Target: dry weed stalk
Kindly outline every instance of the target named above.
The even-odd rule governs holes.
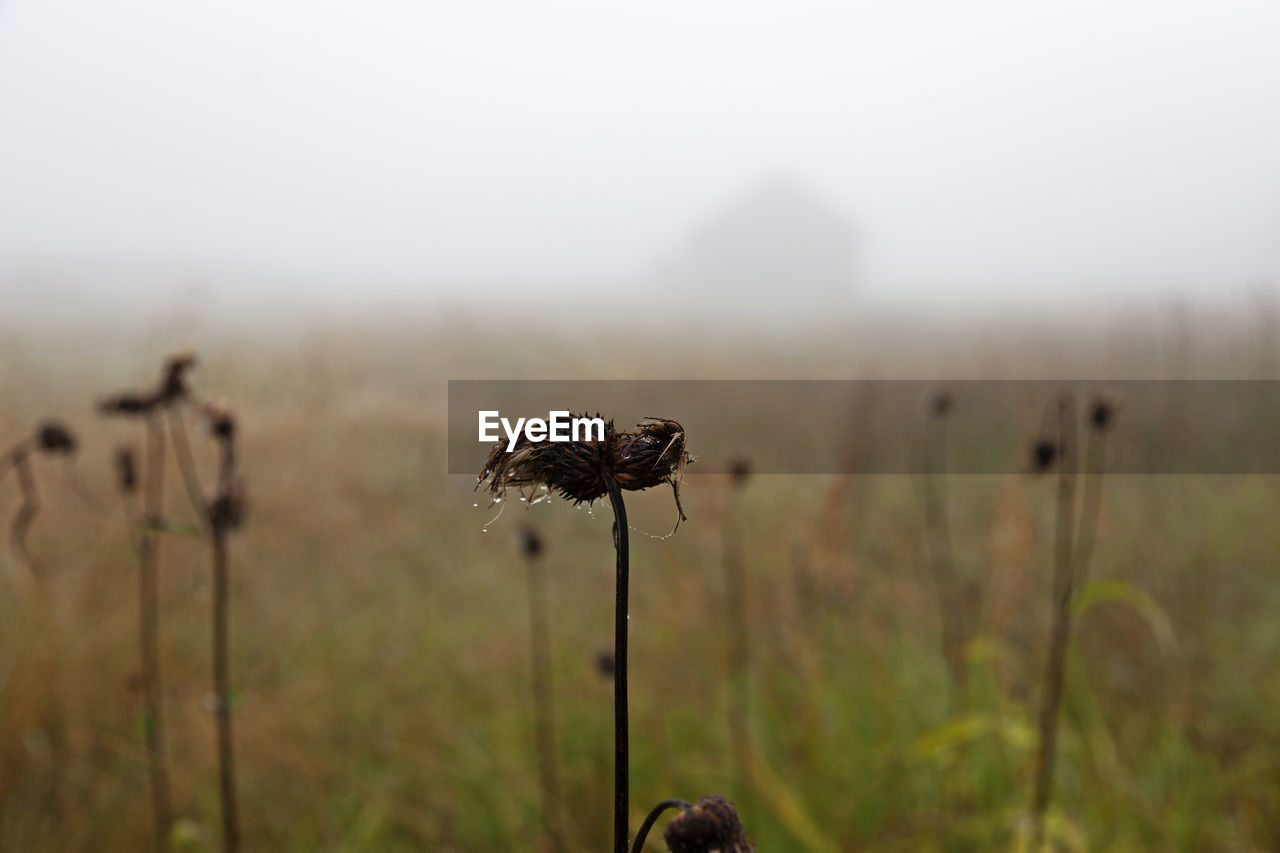
[[[1096,538],[1097,523],[1100,510],[1103,467],[1104,436],[1114,420],[1114,404],[1106,398],[1095,399],[1089,410],[1089,438],[1087,454],[1087,475],[1078,531],[1074,522],[1078,456],[1076,449],[1076,406],[1072,396],[1065,396],[1057,402],[1057,440],[1040,439],[1032,446],[1032,466],[1037,473],[1042,473],[1057,465],[1058,477],[1053,583],[1053,612],[1044,688],[1039,718],[1039,736],[1031,819],[1032,850],[1040,851],[1044,846],[1046,814],[1051,797],[1055,763],[1059,713],[1065,686],[1066,655],[1071,633],[1073,596],[1085,581]]]
[[[205,516],[211,541],[213,578],[213,609],[212,632],[214,667],[214,692],[216,707],[220,797],[222,806],[223,848],[230,853],[239,849],[240,837],[235,785],[232,722],[232,702],[229,672],[229,559],[227,547],[227,536],[243,524],[247,509],[243,486],[237,475],[236,422],[230,412],[207,405],[204,412],[208,416],[210,432],[219,447],[219,463],[216,487],[206,504]]]
[[[527,563],[532,684],[535,725],[535,746],[538,765],[543,821],[554,851],[565,850],[560,791],[559,766],[555,732],[555,707],[552,681],[546,576],[541,558],[545,549],[541,535],[532,526],[524,526],[519,533],[520,547]]]
[[[749,650],[746,608],[746,585],[742,535],[742,493],[750,477],[751,467],[748,459],[738,458],[731,463],[725,520],[723,527],[723,557],[726,609],[725,619],[727,666],[731,691],[728,712],[731,770],[739,799],[745,795],[745,769],[751,766],[747,719],[749,696]]]
[[[159,640],[158,533],[164,528],[163,503],[165,444],[162,411],[186,397],[185,375],[194,365],[194,357],[186,352],[167,359],[157,388],[149,392],[126,391],[106,398],[98,404],[101,414],[143,418],[144,423],[146,451],[143,475],[143,513],[136,540],[136,550],[139,567],[139,628],[142,688],[144,704],[144,733],[148,754],[155,849],[161,852],[169,848],[172,819],[166,753]],[[131,451],[118,450],[115,459],[119,489],[126,498],[135,490],[138,475]]]
[[[502,441],[496,443],[478,477],[477,489],[487,481],[489,494],[498,501],[512,488],[529,496],[542,486],[577,504],[608,496],[614,513],[613,534],[616,556],[615,645],[614,699],[615,705],[614,853],[627,853],[629,833],[629,749],[627,679],[627,633],[629,578],[629,530],[622,490],[641,490],[662,484],[672,485],[680,521],[685,518],[679,499],[679,482],[689,461],[684,428],[674,420],[649,417],[632,433],[618,433],[611,419],[606,423],[604,441],[532,442],[523,434],[510,452]]]
[[[944,482],[947,466],[947,424],[954,402],[949,392],[941,389],[929,399],[927,433],[923,445],[923,497],[928,555],[938,603],[941,632],[941,646],[952,689],[952,713],[960,711],[967,699],[968,668],[965,658],[965,649],[970,633],[970,591],[956,569],[947,516]]]
[[[11,524],[10,535],[10,546],[17,560],[30,571],[33,577],[38,575],[39,564],[27,546],[27,535],[41,508],[37,482],[30,463],[31,455],[38,453],[53,456],[69,457],[75,453],[78,443],[72,432],[58,421],[44,421],[30,436],[19,441],[0,458],[0,480],[12,468],[15,473],[23,501]]]

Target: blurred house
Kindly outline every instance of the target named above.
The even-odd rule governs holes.
[[[761,184],[711,217],[689,235],[663,265],[660,276],[665,283],[680,288],[684,297],[699,300],[734,300],[740,307],[810,311],[849,303],[855,283],[855,235],[851,223],[838,211],[796,181],[786,178],[774,178]]]

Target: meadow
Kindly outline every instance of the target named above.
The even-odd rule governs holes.
[[[43,504],[28,541],[44,568],[33,585],[7,543],[0,556],[0,850],[148,850],[151,836],[137,648],[136,561],[111,470],[112,451],[139,431],[93,411],[104,393],[153,379],[168,352],[192,344],[201,358],[192,381],[229,401],[239,415],[250,515],[231,546],[231,663],[241,829],[246,850],[554,851],[542,820],[530,683],[528,591],[518,532],[531,524],[543,539],[565,851],[607,850],[611,833],[612,687],[599,658],[612,647],[614,578],[608,500],[575,510],[558,500],[495,515],[470,478],[445,473],[446,382],[452,378],[1274,378],[1278,341],[1255,311],[1183,310],[1107,319],[827,322],[802,335],[753,327],[647,324],[643,332],[594,323],[539,330],[520,320],[399,316],[237,330],[177,317],[126,329],[25,328],[8,319],[0,337],[0,452],[49,416],[67,422],[81,442],[74,459],[33,459]],[[1028,473],[944,477],[947,529],[967,628],[958,676],[948,664],[920,476],[728,476],[699,474],[695,462],[681,488],[688,521],[668,537],[674,510],[664,488],[627,498],[631,511],[631,826],[657,801],[719,793],[734,800],[757,851],[987,851],[1025,848],[1051,615],[1055,481]],[[1089,582],[1075,597],[1048,835],[1052,849],[1079,851],[1268,851],[1280,845],[1280,475],[1106,478]],[[210,677],[208,556],[171,465],[160,571],[160,637],[175,851],[219,850],[218,788]],[[732,639],[724,563],[727,543],[741,554],[746,683],[729,677]],[[0,481],[3,531],[21,503],[12,479]],[[212,471],[214,451],[197,435],[198,464]],[[690,435],[694,455],[716,437]]]

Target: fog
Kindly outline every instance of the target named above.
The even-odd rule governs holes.
[[[1000,302],[1152,294],[1214,295],[1280,280],[1280,7],[1267,2],[897,3],[539,3],[87,2],[12,0],[0,7],[0,291],[13,299],[51,286],[105,292],[132,282],[272,294],[273,286],[333,303],[443,296],[563,283],[649,281],[699,226],[780,174],[847,219],[857,240],[854,294],[881,299]]]

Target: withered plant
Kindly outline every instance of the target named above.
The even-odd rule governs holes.
[[[1073,598],[1087,578],[1088,566],[1094,549],[1101,502],[1101,489],[1104,464],[1104,437],[1114,421],[1115,405],[1102,396],[1090,404],[1085,487],[1078,530],[1075,521],[1075,495],[1078,472],[1076,405],[1073,396],[1067,395],[1058,400],[1056,408],[1056,435],[1052,438],[1040,438],[1032,446],[1032,471],[1043,474],[1056,467],[1058,472],[1050,639],[1039,718],[1039,738],[1036,759],[1031,819],[1032,850],[1041,850],[1045,842],[1046,816],[1052,792],[1060,710],[1065,687],[1066,657],[1072,629]]]
[[[675,420],[651,418],[640,423],[635,432],[617,432],[611,420],[607,422],[603,441],[531,442],[524,434],[509,452],[504,441],[496,443],[478,477],[477,488],[487,483],[490,495],[497,501],[512,489],[531,497],[541,487],[578,505],[608,496],[614,515],[613,535],[616,557],[614,680],[615,716],[614,853],[627,853],[629,836],[629,751],[627,678],[629,562],[629,530],[622,492],[671,484],[680,521],[685,518],[679,499],[679,484],[689,459],[684,428]]]
[[[50,420],[41,423],[31,435],[19,441],[0,457],[0,481],[10,468],[14,470],[22,497],[22,503],[11,524],[10,533],[10,546],[16,558],[34,577],[39,575],[39,567],[27,544],[28,533],[39,512],[41,504],[35,476],[30,461],[33,454],[68,457],[75,453],[78,443],[72,432],[60,422]]]
[[[559,764],[556,743],[555,705],[552,681],[546,572],[542,559],[545,549],[543,538],[534,527],[525,525],[519,532],[519,545],[527,566],[530,634],[532,694],[535,730],[535,750],[537,759],[543,823],[554,851],[565,850],[560,792]]]
[[[175,407],[188,396],[186,375],[196,362],[190,353],[179,353],[166,360],[159,383],[155,389],[143,392],[127,391],[110,396],[99,403],[99,410],[103,415],[137,418],[143,420],[145,435],[145,464],[143,472],[142,516],[134,539],[139,568],[139,627],[144,736],[146,741],[152,802],[154,843],[157,851],[168,850],[172,818],[167,767],[159,634],[159,533],[165,528],[163,492],[164,488],[165,440],[163,418],[166,410]],[[115,459],[118,487],[127,501],[135,489],[138,478],[137,466],[131,451],[118,450]]]
[[[747,723],[750,688],[749,681],[749,637],[747,624],[745,562],[743,547],[743,520],[742,495],[751,473],[750,461],[740,456],[730,464],[728,490],[723,528],[723,558],[726,609],[725,630],[725,643],[730,690],[728,713],[730,768],[739,799],[746,794],[746,777],[751,764],[749,751],[751,747]]]
[[[676,805],[682,810],[670,822],[664,832],[663,837],[670,853],[754,853],[754,849],[747,837],[733,803],[718,795],[708,795],[692,805],[678,801],[666,801],[651,813],[649,824],[661,810]],[[642,834],[633,853],[638,853],[642,849],[644,838]]]
[[[216,485],[205,505],[205,520],[211,543],[213,579],[213,610],[212,629],[214,684],[219,765],[219,789],[222,808],[223,848],[230,853],[239,849],[240,837],[235,783],[232,720],[232,698],[229,669],[229,562],[227,537],[244,523],[247,507],[244,488],[237,474],[236,421],[227,410],[207,405],[204,410],[209,422],[209,430],[218,447],[219,461]]]

